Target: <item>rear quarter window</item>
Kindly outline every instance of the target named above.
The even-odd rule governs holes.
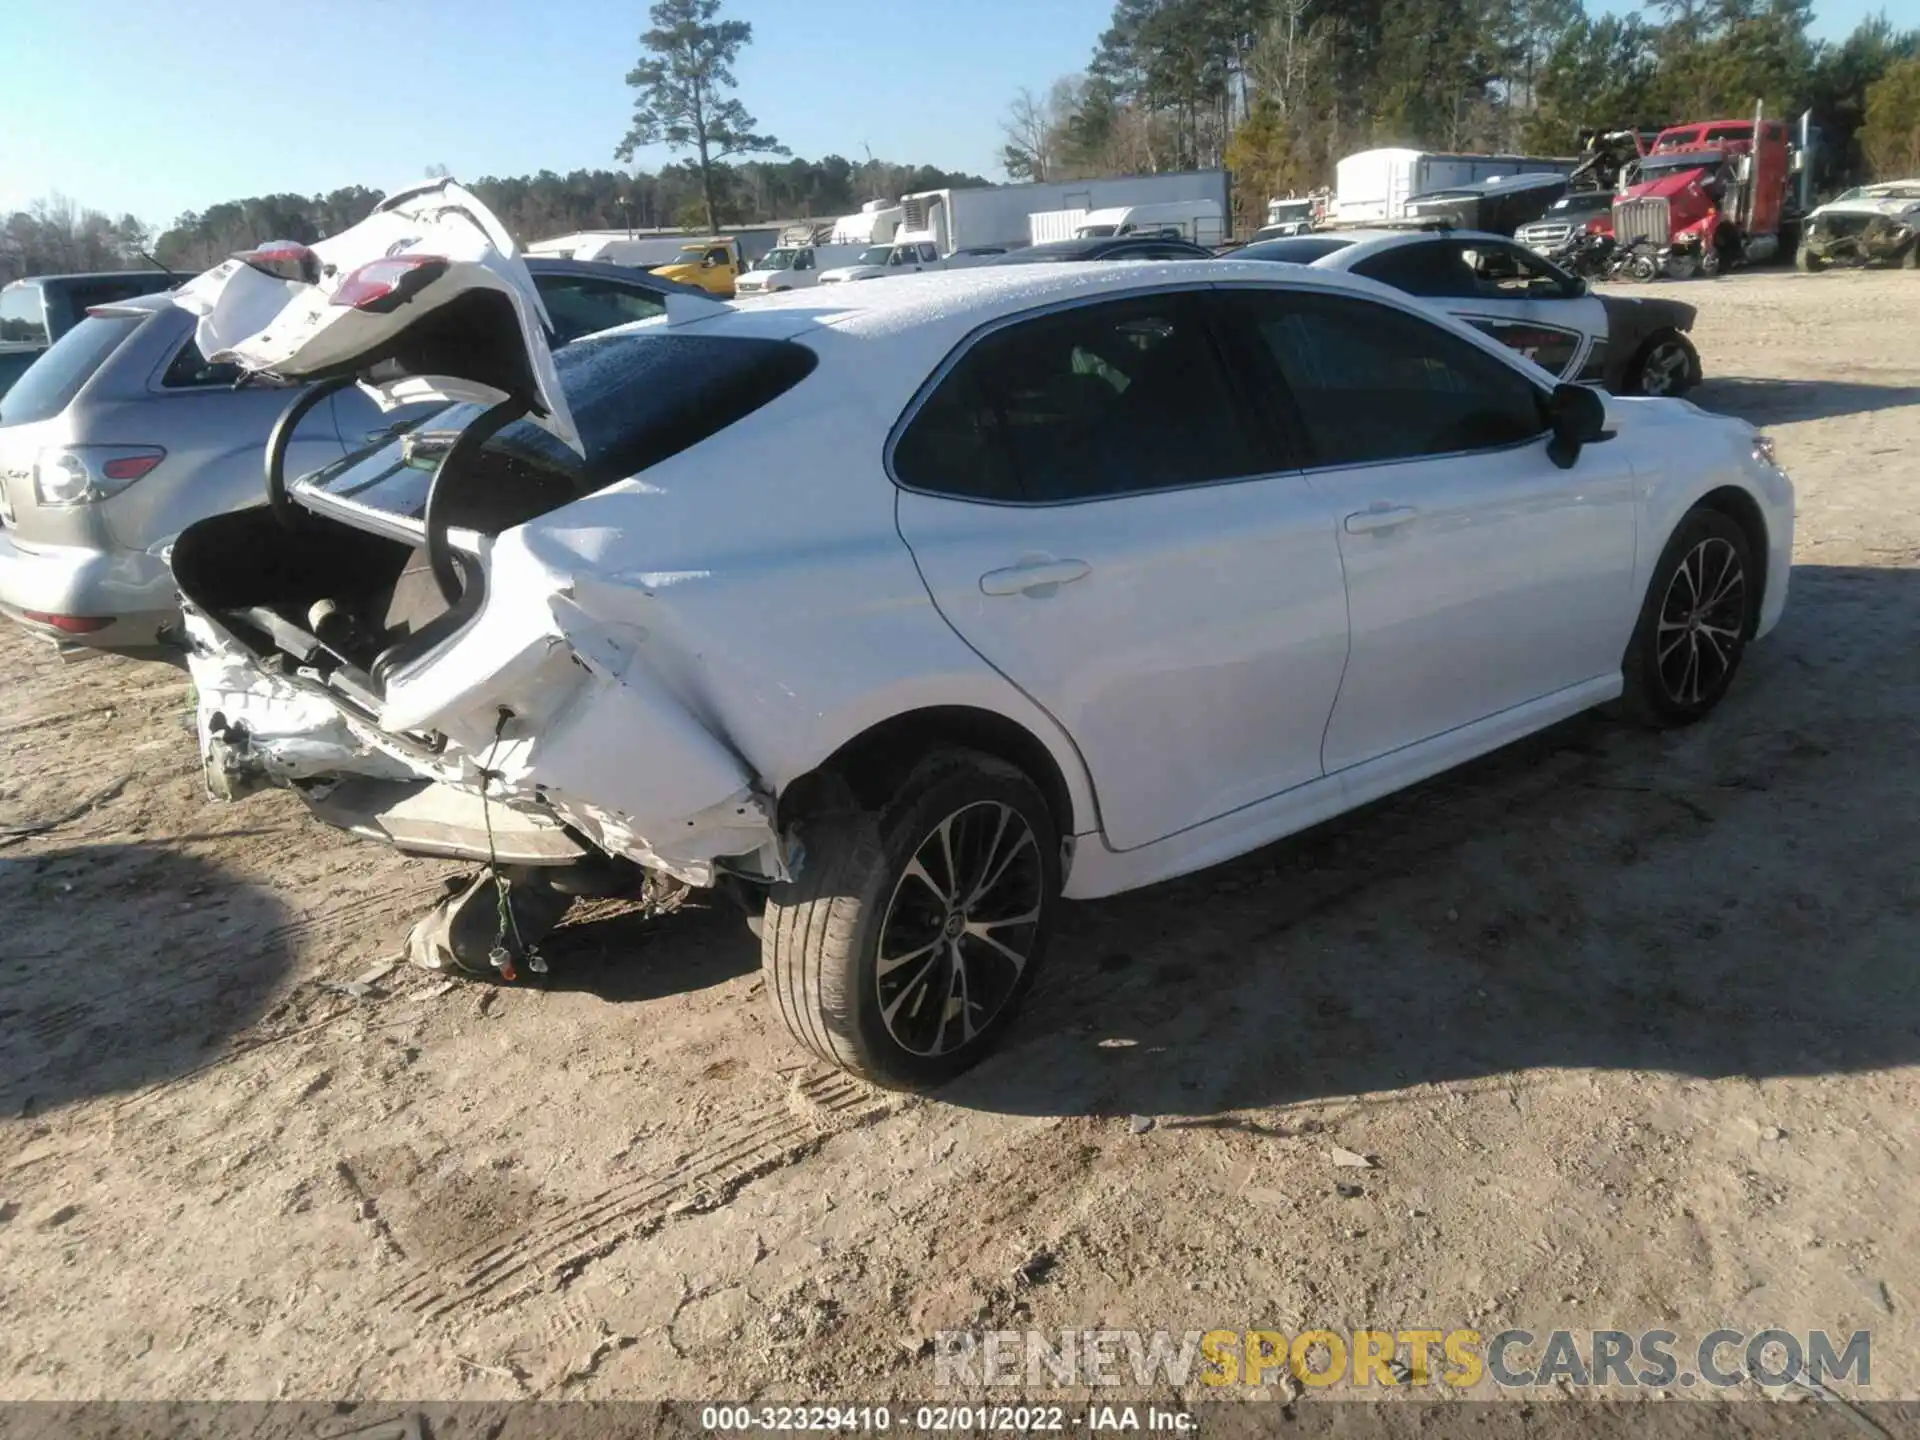
[[[50,418],[64,409],[121,344],[127,340],[149,317],[145,315],[88,316],[54,343],[0,399],[0,424],[19,424]]]
[[[473,464],[477,473],[461,489],[486,511],[462,516],[457,521],[493,534],[642,471],[730,427],[786,392],[813,370],[818,359],[808,347],[786,341],[736,337],[678,335],[655,329],[586,337],[554,352],[556,371],[586,452],[585,459],[530,421],[509,425],[487,443]],[[403,464],[401,442],[358,454],[308,482],[326,493],[391,513],[418,517],[423,511],[432,467]],[[463,404],[450,407],[418,425],[417,437],[454,434],[479,418],[482,406]]]

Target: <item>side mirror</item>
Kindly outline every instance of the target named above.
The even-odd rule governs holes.
[[[1563,469],[1572,467],[1584,445],[1604,438],[1606,415],[1604,402],[1596,391],[1584,385],[1563,383],[1556,386],[1547,404],[1547,417],[1553,434],[1546,451],[1554,464]]]
[[[1587,279],[1580,277],[1572,277],[1562,288],[1561,292],[1564,297],[1570,299],[1578,299],[1587,297],[1591,292],[1591,287]]]

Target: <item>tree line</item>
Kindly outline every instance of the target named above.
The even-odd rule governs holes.
[[[1642,14],[1588,15],[1582,0],[1119,0],[1084,72],[1060,78],[1045,95],[1021,90],[1004,117],[1003,169],[1017,181],[1223,166],[1233,171],[1246,222],[1270,198],[1331,183],[1335,160],[1376,144],[1471,152],[1577,154],[1582,132],[1751,115],[1756,101],[1780,118],[1811,108],[1823,138],[1822,185],[1920,173],[1920,30],[1899,30],[1883,13],[1868,18],[1837,45],[1811,38],[1812,0],[1650,0]]]
[[[145,266],[142,252],[180,273],[196,273],[261,240],[283,238],[307,243],[344,230],[366,216],[384,192],[357,184],[317,195],[276,194],[229,201],[182,214],[160,233],[129,214],[116,221],[62,198],[36,203],[0,220],[0,283],[27,275]],[[671,165],[655,174],[596,169],[465,182],[523,243],[577,230],[706,225],[701,179],[691,165]],[[835,217],[857,211],[864,202],[928,189],[987,183],[982,177],[933,167],[829,156],[817,161],[793,158],[713,167],[721,223]]]

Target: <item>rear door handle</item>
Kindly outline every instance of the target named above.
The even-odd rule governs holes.
[[[1348,515],[1343,524],[1348,534],[1361,534],[1391,530],[1415,519],[1420,513],[1416,507],[1377,505],[1367,510]]]
[[[1024,594],[1040,598],[1051,593],[1059,586],[1082,578],[1091,573],[1091,566],[1079,558],[1030,562],[988,572],[980,577],[980,587],[983,593],[990,596]]]

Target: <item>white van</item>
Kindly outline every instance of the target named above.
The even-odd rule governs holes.
[[[1185,200],[1088,210],[1075,229],[1076,238],[1098,238],[1133,235],[1155,236],[1170,235],[1203,245],[1217,245],[1225,238],[1224,213],[1219,201],[1212,199],[1190,199]]]
[[[863,252],[861,245],[823,245],[778,246],[756,261],[751,269],[736,279],[736,294],[742,296],[768,294],[815,286],[824,271],[846,266],[857,261]]]

